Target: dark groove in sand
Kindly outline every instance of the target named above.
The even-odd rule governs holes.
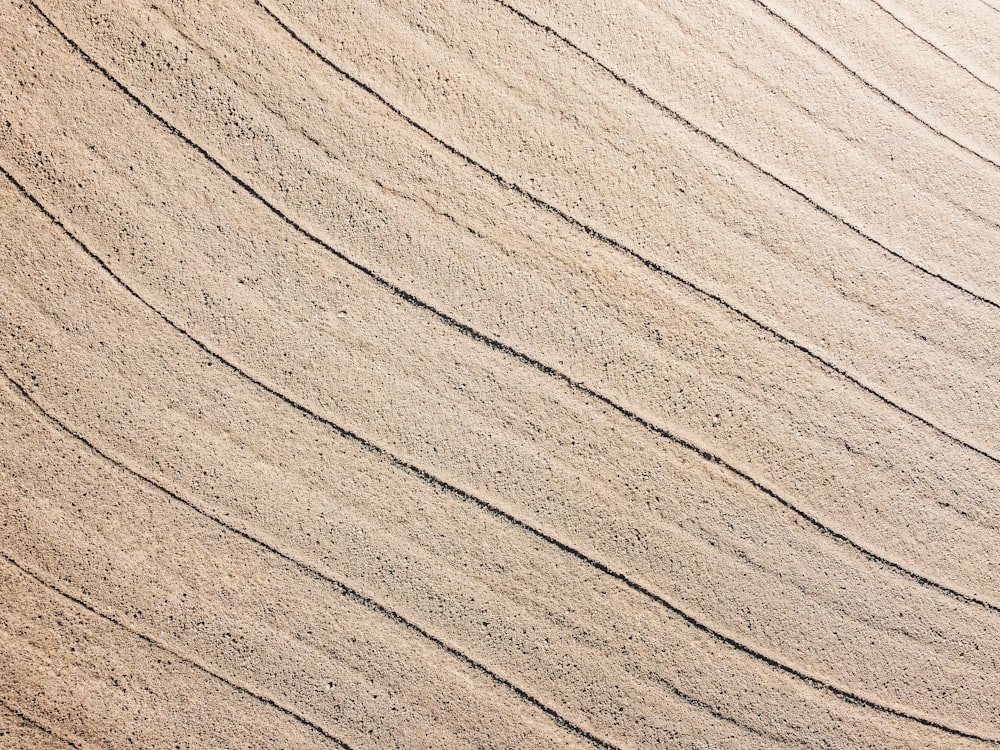
[[[924,273],[939,278],[934,273],[901,254],[890,250],[881,242],[874,239],[854,224],[819,203],[797,188],[761,166],[718,137],[709,133],[629,80],[553,28],[537,20],[503,0],[493,0],[525,21],[547,32],[605,71],[686,128],[704,138],[750,166],[755,170],[806,201],[810,206],[840,223],[860,237]],[[945,195],[945,200],[962,212],[996,229],[1000,229],[1000,223],[982,216],[968,207],[956,203]],[[922,124],[943,135],[921,119]],[[977,296],[972,291],[961,288],[965,292]],[[977,152],[973,152],[976,156],[988,160]]]
[[[707,140],[802,199],[815,210],[836,221],[864,240],[917,270],[949,285],[981,302],[1000,309],[1000,304],[982,296],[917,263],[903,254],[890,248],[864,231],[860,227],[824,206],[801,190],[755,162],[734,147],[703,129],[623,76],[606,64],[551,27],[536,20],[503,0],[493,0],[521,19],[547,32],[603,70],[689,130]],[[946,198],[957,209],[994,228],[1000,229],[1000,223],[986,218],[971,210]],[[883,98],[895,103],[883,94]],[[933,130],[932,126],[920,121]]]

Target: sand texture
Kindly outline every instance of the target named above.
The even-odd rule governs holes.
[[[179,0],[0,0],[0,748],[687,748],[968,749],[1000,745],[1000,0]]]

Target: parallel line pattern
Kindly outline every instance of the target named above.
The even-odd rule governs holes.
[[[912,35],[931,48],[942,57],[962,70],[981,84],[985,86],[1000,95],[1000,89],[985,80],[979,75],[962,63],[946,52],[940,47],[925,36],[918,32],[911,26],[905,22],[897,15],[883,5],[877,0],[871,0],[876,6]]]
[[[289,217],[240,178],[231,172],[201,147],[164,119],[119,82],[59,30],[39,8],[39,12],[77,52],[139,106],[171,132],[195,150],[283,221],[302,235],[364,274],[399,298],[431,314],[452,328],[551,377],[611,408],[629,420],[719,466],[746,482],[807,522],[820,532],[848,546],[865,557],[921,584],[935,589],[957,600],[1000,612],[1000,607],[919,574],[870,550],[835,530],[723,458],[651,422],[635,412],[549,366],[483,333],[437,309],[342,253]],[[229,367],[300,409],[306,409],[227,362]],[[224,361],[201,342],[197,342],[200,347]],[[9,179],[14,179],[4,170]],[[140,298],[131,288],[131,293]],[[56,218],[46,210],[48,216]]]
[[[78,245],[135,298],[202,350],[234,372],[312,419],[330,427],[339,434],[357,442],[372,452],[429,483],[479,507],[491,514],[507,521],[625,585],[679,617],[700,631],[770,667],[793,677],[818,690],[827,692],[841,700],[965,738],[1000,745],[1000,739],[992,739],[964,731],[921,716],[874,701],[814,677],[744,644],[704,623],[635,580],[492,504],[473,495],[394,455],[376,444],[314,412],[248,374],[213,351],[151,305],[113,273],[110,268],[10,176],[4,168],[7,177]],[[886,567],[891,567],[924,585],[951,591],[885,560]],[[30,398],[25,390],[8,376],[2,372],[26,398]],[[414,624],[413,627],[431,639],[436,638]],[[199,508],[176,496],[171,495],[194,509]],[[969,598],[966,600],[988,607],[992,606]],[[964,595],[952,591],[954,598],[963,599]],[[96,453],[100,451],[80,436]],[[831,536],[849,541],[829,530]],[[456,651],[458,658],[469,659]],[[251,541],[256,540],[236,530]],[[288,558],[293,564],[304,565]],[[604,742],[594,737],[594,743]]]
[[[0,557],[23,574],[63,598],[93,615],[133,635],[146,643],[205,674],[235,691],[248,696],[260,703],[276,710],[312,730],[334,745],[347,750],[351,748],[317,723],[307,718],[303,715],[248,687],[241,685],[227,677],[194,659],[181,653],[155,638],[131,627],[112,615],[107,614],[78,596],[72,594],[48,580],[42,575],[15,559],[4,550],[0,550]],[[0,373],[30,402],[40,410],[36,403],[27,394],[4,370],[0,369]]]
[[[619,750],[615,746],[567,719],[526,691],[417,624],[367,595],[284,552],[267,542],[244,531],[109,455],[80,433],[72,429],[40,405],[22,386],[0,366],[0,373],[35,410],[59,429],[83,444],[92,452],[115,467],[218,525],[229,532],[288,563],[311,578],[332,586],[356,603],[412,631],[466,665],[552,718],[556,724],[605,750]],[[346,747],[343,743],[312,722],[266,698],[259,699],[295,717]],[[239,690],[243,688],[219,677]],[[207,668],[203,668],[208,673],[217,676]],[[256,693],[243,690],[256,697]],[[341,428],[331,425],[339,432]],[[195,666],[203,667],[192,661]]]
[[[761,0],[751,0],[779,22],[822,53],[859,82],[866,88],[904,113],[913,120],[937,135],[978,159],[1000,170],[1000,164],[950,136],[924,120],[918,115],[895,99],[891,97],[837,57],[832,51],[822,45],[804,32]],[[926,272],[935,275],[931,271]]]
[[[82,750],[83,746],[79,744],[76,740],[70,738],[38,720],[29,716],[22,710],[14,706],[4,699],[0,698],[0,706],[11,714],[19,719],[23,722],[37,729],[47,735],[62,742],[68,746],[78,750]]]

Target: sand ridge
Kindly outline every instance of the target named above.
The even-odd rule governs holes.
[[[968,18],[947,39],[930,10],[857,1],[832,24],[794,2],[619,4],[261,2],[158,5],[97,1],[5,5],[2,56],[9,115],[0,142],[3,274],[4,574],[4,740],[89,746],[624,747],[967,747],[999,743],[997,522],[996,363],[990,355],[997,337],[995,119],[1000,102]],[[871,65],[881,48],[900,51],[886,71]]]

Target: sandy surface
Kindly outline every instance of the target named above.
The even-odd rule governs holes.
[[[0,746],[14,748],[449,748],[970,748],[1000,745],[1000,57],[997,0],[861,0],[465,1],[265,0],[150,3],[144,0],[0,2]]]

